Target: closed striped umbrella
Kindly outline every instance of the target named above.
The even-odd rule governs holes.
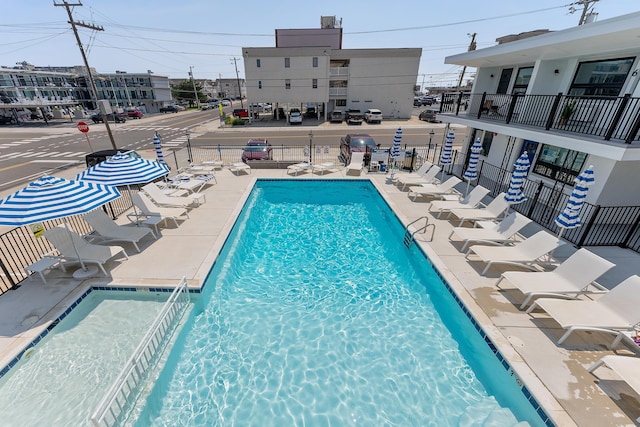
[[[166,162],[164,159],[161,142],[159,135],[156,133],[153,139],[153,144],[156,152],[157,160],[160,163],[166,164]]]
[[[511,177],[509,188],[503,199],[511,204],[517,204],[523,202],[527,199],[522,191],[522,187],[528,174],[530,163],[528,154],[525,150],[515,163],[514,170]]]
[[[395,134],[392,147],[390,156],[393,160],[394,164],[394,166],[396,166],[397,160],[400,156],[400,152],[402,137],[402,129],[398,128]]]
[[[555,222],[560,228],[558,236],[561,236],[564,229],[570,229],[578,227],[582,224],[579,214],[585,200],[589,188],[593,183],[595,179],[592,165],[591,165],[581,173],[575,180],[575,186],[568,200],[565,208],[555,220]]]
[[[452,163],[453,143],[455,138],[454,131],[450,130],[445,138],[445,143],[441,154],[440,163],[443,166],[442,171],[442,176],[441,181],[444,177],[444,166],[448,165]]]
[[[482,144],[479,138],[477,138],[470,148],[470,154],[468,166],[463,176],[467,181],[467,195],[469,191],[470,181],[478,179],[478,171],[477,169],[479,161],[479,157],[482,150]]]
[[[120,197],[120,193],[116,187],[77,181],[72,181],[51,176],[44,176],[20,190],[0,200],[0,225],[5,225],[17,227],[71,216],[86,213]],[[90,271],[85,265],[74,244],[74,248],[83,272]],[[70,233],[69,238],[73,245],[73,240]],[[70,231],[66,222],[64,222],[65,227]]]
[[[146,183],[168,174],[169,170],[166,164],[154,161],[138,158],[134,158],[127,154],[117,153],[116,155],[83,171],[76,176],[76,180],[114,186]]]

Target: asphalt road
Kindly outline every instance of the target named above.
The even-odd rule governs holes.
[[[153,114],[138,120],[128,120],[126,124],[111,124],[111,129],[118,149],[142,151],[153,149],[153,138],[156,132],[161,136],[163,147],[170,149],[185,146],[188,138],[193,146],[204,145],[243,146],[250,137],[267,137],[272,145],[293,146],[306,146],[309,142],[309,132],[313,132],[313,143],[323,145],[339,144],[340,138],[349,133],[367,133],[383,146],[392,146],[396,128],[388,123],[377,125],[350,126],[345,123],[317,126],[309,119],[301,126],[290,126],[285,121],[275,122],[267,121],[245,128],[222,129],[208,132],[201,129],[214,129],[211,124],[219,122],[218,111],[214,110],[192,111],[175,114]],[[0,192],[24,184],[46,174],[54,174],[58,170],[84,164],[85,155],[91,152],[113,148],[104,125],[90,123],[89,140],[77,130],[76,123],[62,123],[50,127],[42,126],[31,128],[24,126],[19,128],[5,127],[0,128]],[[444,137],[442,125],[421,122],[417,127],[404,127],[402,144],[410,147],[427,145],[429,141],[429,131],[433,129],[432,143],[442,143]],[[225,112],[229,115],[233,107],[226,107]]]

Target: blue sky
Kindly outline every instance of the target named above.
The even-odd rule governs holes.
[[[117,70],[140,73],[151,69],[155,74],[187,78],[190,65],[196,78],[235,78],[234,57],[238,58],[239,77],[244,77],[241,47],[274,47],[274,31],[280,28],[319,28],[321,16],[335,16],[343,21],[343,48],[423,48],[417,84],[455,84],[460,72],[460,67],[443,64],[445,56],[465,52],[471,39],[470,34],[475,32],[478,49],[494,45],[496,37],[538,29],[560,30],[578,25],[581,9],[569,15],[569,0],[538,0],[534,2],[507,0],[478,1],[474,0],[442,1],[425,0],[311,1],[264,1],[247,0],[240,2],[201,0],[82,0],[83,6],[74,8],[74,19],[103,26],[105,31],[95,32],[81,28],[81,39],[88,51],[89,64],[99,72],[111,73]],[[0,65],[12,66],[17,62],[26,61],[35,65],[82,65],[82,60],[63,7],[53,7],[53,0],[3,0],[0,21]],[[593,6],[600,20],[640,11],[637,0],[601,0]]]

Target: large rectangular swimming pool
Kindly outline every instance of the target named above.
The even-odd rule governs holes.
[[[402,243],[404,228],[370,181],[258,180],[206,281],[203,293],[181,333],[154,387],[138,407],[128,424],[140,426],[226,426],[233,425],[286,426],[380,426],[517,425],[553,425],[524,388],[510,375],[509,367],[420,250],[414,245],[408,249]]]

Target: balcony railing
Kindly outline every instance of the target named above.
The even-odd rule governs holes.
[[[627,94],[621,97],[597,96],[571,96],[562,94],[552,95],[491,94],[485,93],[467,94],[463,92],[444,94],[440,108],[440,113],[450,113],[483,120],[497,121],[502,123],[528,126],[546,130],[567,132],[581,134],[602,139],[606,141],[617,141],[629,144],[639,140],[640,122],[640,98],[635,98]]]
[[[332,97],[346,97],[347,95],[348,88],[342,87],[330,87],[329,90],[329,96]]]
[[[349,74],[349,68],[347,67],[331,67],[330,70],[330,77],[347,77]]]

